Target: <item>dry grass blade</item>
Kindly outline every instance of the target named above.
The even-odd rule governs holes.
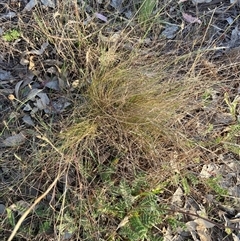
[[[13,230],[7,241],[12,241],[14,237],[19,229],[23,222],[31,211],[34,210],[34,209],[38,203],[40,203],[52,189],[56,184],[60,177],[62,173],[59,173],[51,184],[43,194],[39,196],[29,208],[23,213],[21,217],[18,221]]]

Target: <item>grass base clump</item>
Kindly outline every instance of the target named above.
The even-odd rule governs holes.
[[[169,130],[171,121],[176,109],[180,107],[182,102],[184,102],[184,97],[179,94],[182,88],[179,84],[165,83],[159,84],[161,80],[161,71],[156,72],[152,77],[147,77],[147,66],[135,66],[131,63],[124,63],[104,73],[100,73],[96,70],[95,75],[83,96],[86,102],[79,104],[75,102],[74,118],[70,118],[67,124],[68,128],[62,130],[61,136],[64,143],[61,148],[67,152],[75,150],[79,153],[83,152],[90,148],[93,153],[100,151],[100,153],[113,152],[113,159],[116,156],[129,157],[135,166],[140,165],[141,159],[146,159],[145,165],[149,164],[152,165],[157,162],[161,162],[161,150],[165,143],[171,143],[175,139]]]
[[[75,187],[70,187],[67,202],[75,199],[81,209],[74,207],[79,210],[77,216],[82,218],[78,222],[81,231],[80,237],[86,240],[136,240],[153,237],[150,231],[154,225],[160,224],[162,212],[157,203],[157,195],[153,192],[162,180],[163,182],[161,171],[170,173],[172,171],[168,164],[172,149],[180,148],[177,138],[171,129],[171,125],[174,121],[174,116],[185,100],[183,89],[187,86],[168,82],[161,83],[162,71],[156,68],[152,75],[148,77],[148,72],[154,65],[142,65],[134,63],[135,57],[128,61],[120,64],[105,72],[96,71],[84,94],[84,103],[75,102],[74,116],[66,120],[66,126],[62,129],[58,143],[58,147],[66,157],[69,166],[73,168],[78,180]],[[151,172],[154,169],[159,171],[158,178],[151,183]],[[78,194],[75,190],[76,186],[80,188]],[[162,187],[157,189],[162,191]]]

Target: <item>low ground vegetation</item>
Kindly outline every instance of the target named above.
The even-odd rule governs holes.
[[[231,11],[239,9],[237,4],[228,5],[204,3],[195,6],[192,2],[158,1],[130,1],[126,3],[119,1],[70,1],[61,1],[55,5],[50,1],[32,6],[22,2],[3,3],[1,35],[0,76],[0,190],[1,240],[89,240],[129,241],[180,240],[239,240],[238,216],[239,206],[238,174],[239,170],[239,72],[236,42],[233,37],[238,18],[229,26],[223,26],[223,22],[216,17],[215,11],[224,9],[223,14],[235,15]],[[7,13],[19,13],[10,20],[6,18]],[[185,14],[188,10],[196,16]],[[222,26],[222,33],[215,25]],[[232,45],[226,52],[226,45]]]

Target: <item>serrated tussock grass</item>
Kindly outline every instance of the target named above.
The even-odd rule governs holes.
[[[161,165],[161,162],[168,161],[161,157],[165,155],[165,149],[171,146],[178,145],[174,132],[171,129],[171,121],[173,124],[176,112],[185,101],[184,91],[186,84],[173,83],[167,82],[161,83],[162,70],[158,67],[151,70],[156,72],[150,77],[147,73],[149,67],[146,61],[144,65],[136,65],[133,57],[132,59],[104,72],[96,70],[91,82],[83,94],[84,103],[79,103],[75,102],[74,116],[70,117],[60,135],[61,145],[62,152],[73,153],[83,159],[89,149],[101,160],[102,158],[98,155],[105,155],[107,151],[109,156],[108,161],[117,157],[121,157],[119,162],[123,166],[132,166],[132,175],[134,175],[135,169],[146,170],[155,165]]]
[[[167,75],[161,67],[168,64],[161,59],[156,57],[155,61],[142,58],[139,63],[139,55],[130,58],[107,70],[102,71],[101,66],[95,70],[91,82],[86,88],[85,92],[81,94],[84,101],[80,103],[76,100],[74,106],[74,115],[65,120],[66,124],[59,135],[58,147],[62,151],[77,174],[80,190],[78,194],[71,193],[68,202],[76,199],[73,219],[80,220],[76,222],[81,226],[81,237],[85,240],[136,240],[143,239],[154,240],[160,234],[154,227],[164,222],[164,210],[158,202],[158,198],[156,194],[161,193],[168,184],[168,179],[163,179],[173,171],[169,162],[173,151],[182,150],[184,142],[180,143],[173,126],[178,113],[185,103],[189,87],[192,86],[191,80],[186,81],[177,79],[173,81],[161,81]]]

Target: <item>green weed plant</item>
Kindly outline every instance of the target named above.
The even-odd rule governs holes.
[[[11,29],[13,30],[9,30],[4,33],[2,37],[3,39],[4,40],[8,42],[11,42],[17,40],[20,36],[21,38],[21,33],[20,31],[16,29]]]

